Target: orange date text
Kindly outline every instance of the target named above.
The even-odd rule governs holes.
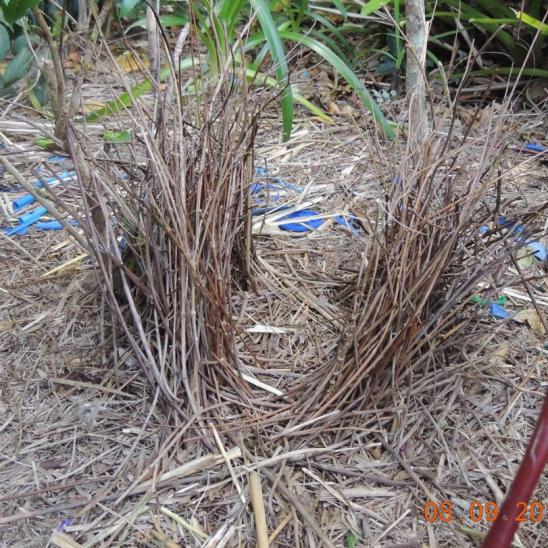
[[[466,510],[456,509],[451,501],[443,500],[439,502],[427,501],[423,507],[423,516],[426,521],[430,523],[449,523],[456,519],[467,517],[474,523],[483,522],[491,523],[495,521],[499,512],[499,504],[493,501],[481,502],[473,500],[469,503],[466,517]],[[548,513],[548,506],[538,501],[528,503],[522,502],[517,503],[515,521],[519,523],[527,522],[534,523],[538,523],[542,521]]]

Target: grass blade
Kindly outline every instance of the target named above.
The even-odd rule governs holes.
[[[378,105],[372,98],[361,81],[347,64],[337,55],[323,44],[316,40],[307,36],[289,31],[282,31],[279,35],[285,39],[302,44],[312,50],[325,59],[347,82],[354,90],[367,109],[372,113],[375,120],[382,128],[386,136],[391,139],[395,136],[394,131],[384,116]]]

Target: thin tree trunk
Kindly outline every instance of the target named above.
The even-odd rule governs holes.
[[[409,108],[409,136],[413,145],[419,145],[425,142],[429,132],[428,116],[426,106],[426,93],[425,68],[427,45],[427,29],[426,25],[424,0],[406,0],[406,26],[407,48],[406,75],[406,91]]]

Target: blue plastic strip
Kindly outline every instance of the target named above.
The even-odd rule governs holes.
[[[60,181],[64,182],[73,178],[77,175],[75,171],[61,171],[57,176],[48,178],[43,183],[41,180],[37,180],[34,184],[35,188],[40,188],[44,186],[44,183],[47,186],[51,185]],[[35,201],[35,197],[30,193],[22,196],[12,201],[13,212],[17,212]]]
[[[46,208],[41,206],[19,217],[20,224],[6,229],[4,229],[4,233],[9,236],[14,235],[20,234],[25,234],[30,226],[35,223],[47,212]]]
[[[36,229],[43,230],[61,230],[65,227],[58,221],[40,221],[36,223],[35,222],[34,226]]]
[[[548,151],[548,148],[545,147],[541,145],[533,143],[530,143],[525,146],[525,150],[526,149],[533,152],[538,152],[540,153]]]
[[[308,218],[320,215],[316,211],[304,209],[302,210],[296,211],[279,219],[279,221],[289,220],[302,218],[307,219],[301,222],[278,224],[279,228],[286,231],[297,232],[302,233],[317,229],[324,223],[324,219],[309,219]]]

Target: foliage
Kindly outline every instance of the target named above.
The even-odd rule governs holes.
[[[0,61],[4,60],[11,50],[14,56],[6,67],[4,73],[0,78],[0,96],[11,94],[11,85],[26,75],[32,59],[32,54],[28,46],[27,39],[22,33],[23,28],[27,24],[26,16],[31,9],[39,3],[39,0],[0,0]],[[29,39],[32,41],[34,37],[30,36]]]
[[[298,102],[306,107],[315,115],[328,119],[320,110],[295,92],[289,78],[289,71],[284,44],[290,42],[302,45],[320,55],[353,88],[365,107],[372,112],[374,118],[387,137],[394,137],[394,130],[351,67],[349,62],[339,45],[329,37],[327,33],[309,28],[306,24],[312,20],[325,24],[329,31],[337,34],[344,47],[350,45],[329,21],[311,13],[306,2],[270,2],[266,0],[216,0],[197,1],[188,0],[190,18],[193,22],[198,37],[208,51],[207,71],[214,82],[227,61],[227,52],[232,50],[239,39],[236,32],[238,25],[247,22],[254,13],[259,23],[258,28],[242,45],[243,51],[254,58],[246,69],[249,78],[270,86],[274,84],[280,92],[284,140],[290,137],[293,124],[293,103]],[[126,17],[139,8],[139,2],[134,0],[123,0],[119,6],[119,14]],[[267,55],[271,57],[275,79],[269,77],[260,71]],[[244,64],[243,56],[238,56],[233,60],[238,64]],[[183,23],[186,14],[178,14],[179,21]],[[144,19],[132,24],[144,25]],[[343,3],[336,2],[341,8]]]

